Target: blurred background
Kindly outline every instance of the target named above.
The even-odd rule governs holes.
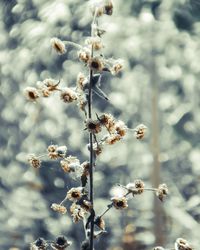
[[[105,215],[107,233],[102,236],[96,245],[96,250],[147,250],[159,245],[172,249],[176,238],[181,237],[186,238],[198,250],[200,245],[199,233],[200,229],[200,152],[199,143],[200,130],[199,100],[200,87],[199,83],[200,71],[200,0],[114,0],[114,12],[112,16],[103,16],[99,22],[107,31],[103,38],[105,48],[103,52],[106,57],[121,58],[125,60],[125,68],[119,76],[113,77],[108,74],[104,74],[102,88],[109,98],[109,103],[94,95],[94,113],[111,113],[118,119],[123,120],[131,129],[143,122],[149,129],[144,141],[137,141],[130,131],[123,141],[107,147],[98,159],[95,174],[95,208],[100,213],[104,210],[111,196],[116,195],[119,191],[115,184],[120,183],[124,185],[138,178],[143,179],[147,187],[156,186],[160,183],[167,183],[171,194],[163,204],[150,193],[137,196],[129,202],[129,208],[121,212],[114,209]],[[87,69],[77,60],[76,52],[72,49],[60,57],[51,50],[50,39],[54,37],[83,44],[86,37],[90,35],[91,14],[88,8],[88,1],[80,0],[0,0],[0,108],[1,112],[0,125],[0,249],[7,250],[13,247],[22,250],[29,249],[29,243],[40,237],[47,239],[55,239],[60,233],[65,235],[74,242],[70,249],[75,250],[80,248],[80,244],[84,237],[83,227],[81,223],[73,224],[70,216],[57,214],[49,208],[52,203],[61,201],[70,187],[79,185],[79,183],[69,178],[61,169],[58,162],[45,160],[38,172],[27,164],[27,154],[32,153],[37,155],[45,153],[49,144],[67,145],[70,154],[77,156],[82,161],[88,160],[88,151],[86,145],[88,141],[83,122],[84,116],[74,104],[64,104],[56,94],[46,99],[42,99],[36,103],[28,102],[22,93],[26,86],[36,86],[36,82],[47,78],[60,79],[62,86],[75,86],[77,74],[81,71],[87,73]]]

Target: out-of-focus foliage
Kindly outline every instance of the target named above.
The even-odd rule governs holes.
[[[114,15],[110,17],[101,17],[100,22],[107,32],[104,37],[104,55],[124,59],[126,63],[124,71],[119,77],[113,78],[109,75],[103,75],[103,90],[108,94],[110,101],[106,102],[94,95],[94,113],[109,112],[133,128],[141,122],[149,127],[147,138],[141,142],[136,140],[130,131],[124,141],[106,149],[98,160],[95,175],[95,207],[98,212],[104,210],[109,201],[110,195],[118,193],[115,183],[126,184],[132,180],[140,178],[144,180],[147,186],[151,186],[153,164],[152,149],[152,113],[152,99],[156,90],[158,94],[158,114],[159,128],[157,132],[160,144],[159,160],[161,167],[161,182],[167,183],[170,188],[170,196],[163,206],[162,216],[164,220],[162,233],[165,245],[170,247],[177,237],[185,237],[198,248],[200,244],[198,233],[200,229],[199,223],[200,219],[200,165],[199,134],[200,120],[199,116],[200,36],[200,5],[198,0],[182,1],[165,0],[161,1],[114,0]],[[56,162],[44,161],[40,170],[36,172],[27,165],[27,157],[28,153],[43,154],[49,144],[67,145],[70,154],[75,155],[82,161],[87,160],[88,152],[86,145],[88,141],[83,122],[84,117],[76,106],[62,103],[57,95],[35,103],[30,103],[23,97],[23,89],[47,78],[61,79],[61,86],[73,86],[76,82],[76,77],[79,71],[88,71],[77,59],[76,51],[68,50],[67,55],[58,56],[50,49],[50,39],[56,36],[62,39],[84,44],[84,40],[90,33],[91,16],[88,7],[88,1],[74,0],[47,0],[0,1],[0,69],[1,77],[0,98],[1,120],[0,141],[0,223],[0,248],[6,250],[13,246],[23,249],[28,249],[28,244],[40,236],[49,239],[54,239],[59,234],[65,234],[73,241],[72,250],[78,249],[84,237],[81,223],[74,225],[68,215],[59,216],[49,209],[51,204],[62,200],[69,188],[80,184],[66,177]],[[153,232],[153,196],[146,192],[143,196],[135,197],[126,212],[113,211],[106,215],[107,232],[97,244],[97,249],[123,250],[136,249],[152,249],[156,237]]]

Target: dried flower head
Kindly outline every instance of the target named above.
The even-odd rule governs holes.
[[[105,141],[106,144],[111,145],[112,145],[121,140],[123,138],[118,134],[111,134],[110,136],[109,134]]]
[[[67,211],[66,207],[62,205],[54,203],[51,205],[51,209],[62,214],[65,214]]]
[[[48,150],[48,155],[50,159],[58,159],[60,156],[60,158],[64,158],[66,154],[67,150],[67,148],[68,147],[64,146],[50,145],[47,150]]]
[[[104,14],[108,15],[112,15],[113,13],[113,4],[111,0],[105,0],[104,11],[103,10]]]
[[[54,241],[51,245],[52,249],[57,250],[64,250],[69,247],[72,243],[69,241],[68,241],[66,237],[61,235],[62,236],[58,236],[55,241],[55,243]]]
[[[71,88],[65,87],[67,88],[62,89],[60,96],[61,100],[63,100],[63,102],[68,103],[70,103],[76,100],[77,100],[77,93]]]
[[[118,134],[122,137],[125,136],[127,131],[127,127],[123,121],[120,120],[116,122],[114,126],[115,130],[117,133]]]
[[[26,98],[30,101],[36,101],[40,96],[39,92],[36,88],[32,87],[26,87],[24,90],[24,94]]]
[[[119,60],[115,62],[112,67],[110,71],[111,71],[112,75],[116,75],[123,69],[123,65],[124,66],[122,61],[120,60]]]
[[[135,129],[134,128],[135,134],[136,139],[143,139],[144,138],[147,127],[143,124],[138,125]]]
[[[126,186],[127,190],[131,193],[132,193],[133,196],[138,194],[142,194],[144,192],[144,188],[145,186],[143,181],[141,180],[135,180],[134,183],[128,183]]]
[[[51,39],[51,45],[54,50],[59,54],[63,54],[67,51],[66,50],[64,42],[59,39],[54,37],[54,38]]]
[[[43,97],[49,97],[50,96],[52,92],[51,91],[50,92],[48,88],[44,86],[45,87],[41,88],[41,92]]]
[[[48,78],[47,80],[46,78],[43,82],[43,83],[47,88],[50,92],[58,90],[58,86],[60,83],[60,81],[55,81],[54,79]]]
[[[87,62],[89,61],[91,57],[91,53],[89,49],[87,48],[85,48],[83,49],[77,52],[79,53],[77,53],[78,55],[79,60],[85,63],[89,63]]]
[[[93,150],[96,156],[100,155],[103,151],[103,145],[100,141],[100,143],[94,143],[93,146]]]
[[[82,187],[79,187],[75,188],[71,188],[67,193],[67,194],[66,198],[74,202],[78,201],[83,195],[82,190],[83,192],[83,188]]]
[[[86,199],[82,199],[80,203],[79,201],[79,206],[80,204],[81,208],[85,210],[85,212],[87,212],[91,211],[92,207],[93,207],[91,202],[88,200],[87,201],[87,196]]]
[[[37,240],[30,244],[30,250],[46,250],[48,246],[48,244],[45,239],[41,238],[38,238]]]
[[[101,230],[105,230],[105,222],[102,217],[98,216],[95,220],[94,222],[96,226],[97,225]]]
[[[89,59],[88,64],[88,65],[90,68],[91,69],[95,72],[102,72],[103,68],[104,68],[104,64],[102,58],[100,57],[93,57]]]
[[[81,165],[83,168],[84,169],[83,174],[84,176],[88,176],[89,175],[90,163],[87,161],[83,162]]]
[[[98,17],[103,15],[104,13],[104,0],[90,0],[89,2],[91,11],[92,11],[93,16],[96,15]]]
[[[72,156],[68,156],[68,157],[60,161],[60,164],[62,168],[64,171],[64,172],[69,173],[75,171],[73,167],[75,163],[76,166],[78,164],[79,166],[80,162],[77,158],[77,157]]]
[[[94,50],[99,50],[103,48],[103,44],[101,38],[97,36],[98,37],[91,37],[87,38],[85,42],[87,45],[91,45]]]
[[[86,129],[89,131],[87,132],[94,133],[96,133],[94,134],[101,132],[101,122],[100,124],[99,120],[96,120],[88,119],[85,121]]]
[[[158,188],[156,192],[157,197],[162,201],[164,200],[165,196],[167,196],[169,192],[168,189],[167,185],[165,184],[160,184],[158,187]]]
[[[126,197],[114,197],[111,199],[113,203],[113,206],[117,209],[125,209],[129,206],[128,205]]]
[[[77,105],[81,111],[82,111],[86,114],[84,115],[87,116],[86,107],[86,106],[88,102],[85,94],[83,92],[82,94],[78,94],[78,98],[77,101],[78,101]]]
[[[109,133],[114,133],[115,131],[115,124],[116,122],[114,118],[111,114],[104,113],[104,114],[99,117],[98,118],[98,119],[103,126],[105,126]]]
[[[77,77],[77,87],[78,89],[83,91],[84,89],[85,84],[86,86],[87,80],[86,76],[82,73],[80,72]]]
[[[40,157],[38,157],[33,154],[32,154],[28,156],[28,161],[31,166],[36,169],[40,168],[41,166],[41,160],[38,158]]]
[[[74,224],[75,223],[79,222],[79,221],[84,219],[85,214],[85,210],[80,207],[82,206],[75,204],[77,203],[73,203],[70,208],[71,215],[73,219]]]
[[[182,238],[178,238],[177,240],[176,238],[175,246],[175,250],[192,250],[192,248],[188,241]]]

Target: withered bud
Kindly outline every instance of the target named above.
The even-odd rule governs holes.
[[[169,193],[168,188],[166,184],[160,184],[158,187],[157,191],[156,192],[157,197],[162,201],[164,200],[164,199],[168,194]]]
[[[28,161],[31,166],[36,169],[40,168],[41,166],[41,160],[38,158],[40,157],[38,157],[33,154],[32,154],[28,156]]]
[[[135,134],[136,139],[140,139],[139,140],[144,138],[146,130],[147,130],[147,127],[143,124],[138,125],[135,129],[134,128]]]
[[[41,238],[38,238],[37,240],[30,244],[30,250],[46,250],[48,246],[48,244],[45,239]]]
[[[67,211],[66,207],[62,205],[54,203],[51,205],[51,209],[62,214],[65,214]]]
[[[186,240],[182,238],[177,238],[175,244],[175,250],[192,250],[193,249],[187,240]]]
[[[51,45],[54,50],[59,54],[64,54],[66,51],[65,44],[59,39],[54,37],[54,38],[51,39]]]
[[[94,222],[96,226],[97,225],[101,230],[105,230],[105,222],[102,217],[98,216],[95,220]]]

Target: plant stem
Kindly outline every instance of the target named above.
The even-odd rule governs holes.
[[[93,208],[93,198],[94,194],[93,189],[93,169],[94,161],[93,138],[93,134],[91,133],[89,133],[89,138],[90,152],[90,156],[89,163],[90,161],[89,178],[89,193],[90,201]],[[88,104],[88,118],[91,119],[92,119],[92,83],[93,73],[92,69],[90,69],[89,74],[89,87]],[[94,235],[94,218],[92,217],[90,225],[90,250],[94,250],[93,249],[94,241],[93,243]],[[91,56],[93,56],[93,46],[91,49]]]

